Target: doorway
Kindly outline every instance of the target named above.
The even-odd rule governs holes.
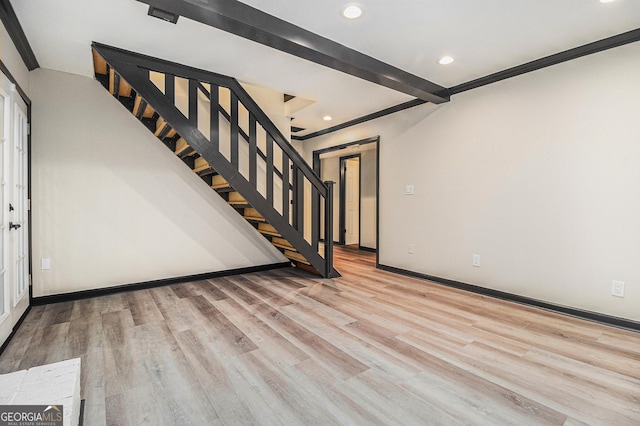
[[[29,202],[28,198],[29,156],[28,106],[18,94],[15,86],[4,73],[0,73],[0,227],[0,346],[7,339],[16,324],[29,305]]]
[[[379,263],[379,165],[380,161],[379,150],[379,144],[380,138],[377,136],[317,150],[313,152],[313,170],[323,180],[330,180],[336,182],[334,194],[334,229],[327,234],[333,238],[334,244],[352,244],[357,245],[356,251],[366,251],[376,253],[376,267]],[[318,207],[321,218],[325,210]],[[327,233],[321,230],[321,235],[326,237]]]
[[[339,243],[342,245],[352,245],[356,244],[360,247],[360,212],[361,172],[361,154],[354,154],[348,156],[340,157],[340,203],[339,218],[340,234]]]

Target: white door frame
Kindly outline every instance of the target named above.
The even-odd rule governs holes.
[[[31,298],[30,262],[29,185],[30,174],[29,169],[30,142],[29,129],[30,102],[11,80],[10,74],[0,71],[0,100],[3,106],[2,120],[3,124],[0,147],[2,169],[0,175],[0,204],[0,243],[2,243],[0,272],[4,271],[0,285],[3,296],[3,305],[0,311],[0,346],[3,345],[29,307]]]
[[[13,167],[12,196],[13,210],[10,214],[14,228],[9,234],[13,241],[11,242],[13,253],[12,261],[14,290],[13,301],[14,308],[18,311],[24,312],[29,303],[28,299],[30,279],[29,272],[29,240],[28,236],[29,224],[29,218],[28,214],[29,206],[28,184],[29,180],[29,163],[28,159],[29,151],[28,135],[29,131],[28,118],[28,105],[19,97],[15,97],[13,104],[13,141],[12,145]]]
[[[2,132],[0,135],[0,205],[2,207],[0,214],[0,289],[1,294],[0,319],[0,342],[4,341],[12,331],[13,324],[12,317],[12,302],[11,281],[8,272],[9,257],[7,249],[9,245],[8,228],[9,220],[6,208],[9,197],[9,184],[8,180],[9,174],[9,163],[8,158],[10,150],[9,148],[11,115],[11,100],[9,92],[5,90],[4,76],[1,77],[3,81],[0,85],[0,101],[2,108],[2,116],[0,116],[0,120],[2,120]]]

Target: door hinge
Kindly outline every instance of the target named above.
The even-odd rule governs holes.
[[[27,125],[27,135],[31,135],[31,125],[29,122]]]
[[[31,200],[29,199],[27,199],[27,211],[30,211],[31,209]]]

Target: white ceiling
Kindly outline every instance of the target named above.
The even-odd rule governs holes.
[[[441,85],[448,87],[545,56],[640,27],[640,0],[618,0],[605,4],[592,0],[361,0],[366,12],[360,20],[350,21],[342,18],[339,13],[346,0],[244,0],[245,3],[366,54]],[[175,25],[147,16],[148,5],[132,0],[13,0],[12,4],[41,67],[88,76],[93,76],[90,43],[95,41],[235,77],[240,81],[315,100],[314,104],[295,114],[294,125],[308,129],[304,134],[340,123],[412,99],[406,95],[309,62],[184,18]],[[446,54],[455,57],[457,61],[447,66],[437,65],[437,59]],[[321,118],[328,114],[334,118],[329,124]]]

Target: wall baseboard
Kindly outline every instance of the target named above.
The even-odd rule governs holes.
[[[103,288],[38,297],[33,297],[32,302],[33,306],[72,301],[101,296],[146,289],[170,285],[188,282],[249,273],[285,268],[292,265],[288,262],[278,263],[213,272],[142,282],[115,286]]]
[[[527,297],[488,288],[420,273],[408,270],[380,264],[378,269],[406,276],[423,279],[447,286],[495,298],[535,307],[587,320],[633,331],[640,332],[640,322],[618,317],[608,315],[596,312],[579,309],[551,303]]]
[[[9,344],[10,342],[17,332],[19,328],[22,324],[26,318],[31,309],[31,305],[29,305],[18,321],[13,328],[12,331],[7,338],[2,344],[0,347],[0,357],[4,351]]]
[[[337,245],[342,245],[339,241],[335,241],[335,239],[333,242],[334,246]],[[318,242],[325,243],[325,239],[323,238],[322,238],[318,240],[320,241]]]
[[[364,246],[359,246],[359,250],[375,253],[377,252],[377,249]]]

